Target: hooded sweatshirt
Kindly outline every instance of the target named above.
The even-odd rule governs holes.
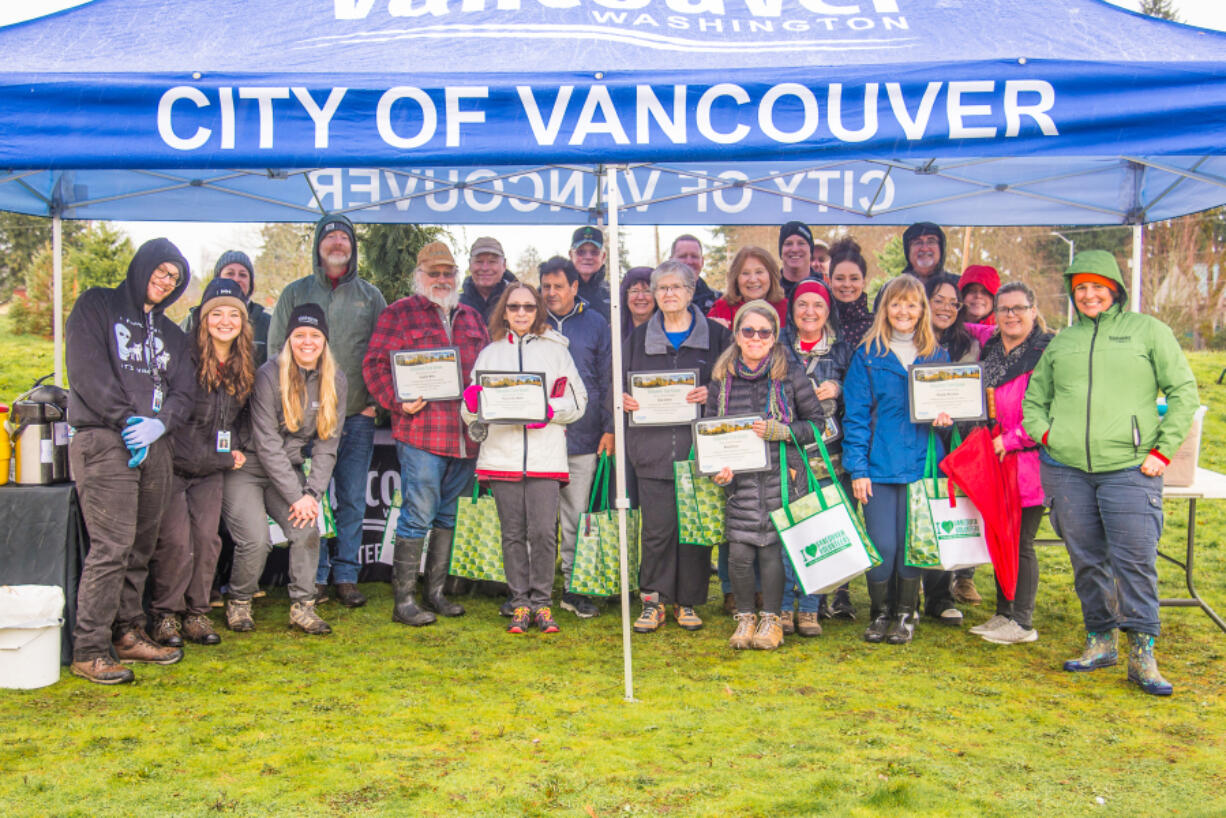
[[[1083,272],[1099,274],[1116,283],[1116,302],[1093,319],[1079,313],[1078,321],[1056,334],[1034,369],[1023,403],[1023,428],[1033,440],[1042,442],[1049,457],[1064,465],[1095,474],[1139,466],[1152,451],[1169,463],[1186,436],[1199,401],[1197,386],[1183,352],[1169,327],[1154,317],[1126,310],[1128,294],[1114,257],[1106,251],[1082,251],[1064,275],[1066,289],[1072,294],[1072,276]],[[1168,408],[1164,418],[1158,415],[1157,402],[1159,390],[1165,395]]]
[[[362,373],[363,360],[379,315],[387,305],[384,297],[378,288],[357,276],[358,250],[352,223],[343,215],[328,215],[316,223],[312,254],[314,274],[291,283],[284,289],[275,306],[268,333],[269,360],[274,360],[284,344],[289,316],[294,308],[305,303],[317,303],[325,312],[329,329],[329,346],[340,368],[347,376],[348,396],[344,412],[346,416],[357,414],[375,403],[367,390]],[[326,230],[334,229],[332,224],[349,231],[353,250],[349,265],[334,287],[319,259],[319,246]]]
[[[187,337],[163,312],[183,294],[189,283],[189,265],[178,249],[168,239],[158,238],[141,245],[130,262],[125,281],[115,288],[92,287],[79,297],[65,325],[67,374],[71,385],[68,408],[68,423],[77,428],[99,427],[121,432],[132,416],[157,417],[170,433],[190,417],[195,401],[195,379]],[[148,285],[154,271],[167,260],[179,266],[181,273],[179,283],[167,298],[146,313],[144,306]],[[161,394],[160,409],[154,410],[155,392]]]
[[[904,231],[902,243],[907,264],[902,273],[914,276],[922,281],[926,281],[930,278],[945,272],[946,251],[947,241],[943,230],[936,223],[926,222],[919,222],[911,225]],[[911,267],[909,247],[913,240],[926,235],[936,235],[939,242],[939,257],[935,270],[927,276],[922,276]],[[952,274],[948,274],[954,279],[956,289],[959,276]]]

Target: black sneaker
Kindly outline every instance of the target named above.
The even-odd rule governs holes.
[[[573,614],[577,617],[583,619],[593,618],[599,615],[599,608],[587,597],[579,594],[569,593],[563,593],[560,603],[561,608]]]
[[[507,628],[507,632],[511,634],[522,634],[526,633],[532,623],[531,610],[527,607],[518,607],[514,609],[511,623]]]
[[[541,633],[550,634],[557,633],[560,629],[557,623],[552,616],[551,608],[547,607],[543,607],[536,610],[533,616],[534,621]]]
[[[854,621],[856,614],[854,606],[851,601],[850,595],[848,590],[843,587],[835,591],[833,602],[830,607],[833,617],[836,618]]]

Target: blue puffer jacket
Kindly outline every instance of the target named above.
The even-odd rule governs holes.
[[[910,483],[923,477],[930,425],[911,423],[906,370],[893,352],[887,351],[884,355],[872,354],[863,345],[855,351],[843,385],[845,404],[843,450],[843,464],[853,479],[867,477],[876,482],[891,484]],[[948,354],[939,347],[932,356],[916,358],[915,364],[949,361]],[[938,437],[938,459],[943,456],[943,448]]]
[[[612,403],[611,388],[611,339],[609,322],[583,299],[578,297],[571,312],[561,317],[548,313],[550,324],[569,340],[569,352],[584,383],[588,397],[586,411],[582,418],[567,427],[567,452],[569,456],[596,453],[602,434],[613,432],[611,412]]]

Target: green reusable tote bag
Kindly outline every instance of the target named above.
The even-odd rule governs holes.
[[[725,497],[723,488],[719,486],[709,477],[698,472],[692,446],[688,460],[674,462],[674,479],[680,543],[704,547],[709,547],[721,544],[724,540]]]
[[[610,508],[608,500],[609,483],[612,470],[608,454],[602,454],[599,459],[587,511],[578,519],[576,550],[568,592],[593,596],[614,596],[621,593],[618,520],[616,510]],[[638,590],[638,578],[640,539],[639,513],[637,509],[627,510],[627,549],[629,588],[632,592]]]
[[[457,506],[456,525],[448,574],[459,577],[496,582],[506,582],[503,565],[500,523],[494,498],[491,493],[480,494],[480,483],[475,480],[471,499],[461,499]]]
[[[782,498],[782,507],[770,513],[771,519],[783,545],[784,551],[805,594],[831,592],[849,580],[866,572],[883,562],[838,481],[821,488],[804,452],[793,434],[793,442],[801,456],[809,492],[789,503],[786,443],[779,442]],[[829,472],[834,473],[828,452],[815,427],[819,450]]]

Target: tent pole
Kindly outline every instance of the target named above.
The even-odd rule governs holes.
[[[54,380],[56,385],[62,387],[64,383],[63,351],[64,347],[62,261],[63,248],[62,243],[62,220],[57,208],[52,217],[53,271],[53,340]]]
[[[608,223],[608,257],[607,278],[610,289],[610,317],[613,413],[615,442],[615,504],[617,509],[622,626],[625,698],[627,702],[635,702],[632,662],[628,556],[627,549],[627,517],[628,503],[626,486],[625,449],[622,397],[623,391],[622,364],[620,270],[621,265],[620,252],[619,217],[620,199],[617,178],[621,165],[605,165],[601,172],[607,191]]]
[[[1135,312],[1141,312],[1142,306],[1142,261],[1143,239],[1143,225],[1139,223],[1132,226],[1133,233],[1132,238],[1131,291],[1129,295],[1130,309]]]

